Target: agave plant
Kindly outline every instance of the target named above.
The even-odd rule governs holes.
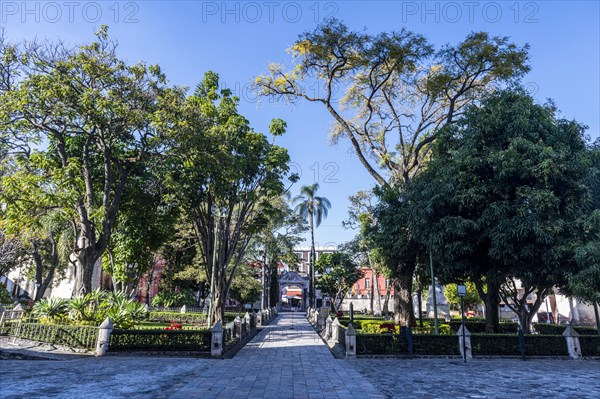
[[[60,298],[54,298],[44,298],[39,301],[34,305],[33,312],[36,315],[44,317],[47,317],[51,319],[63,317],[66,315],[68,304],[67,300]]]
[[[88,320],[92,317],[93,313],[89,309],[91,301],[88,295],[81,296],[73,297],[68,303],[68,312],[69,318],[73,320],[80,321]]]
[[[146,307],[142,304],[138,302],[130,301],[126,307],[126,312],[131,320],[136,323],[140,322],[146,319],[147,311]]]

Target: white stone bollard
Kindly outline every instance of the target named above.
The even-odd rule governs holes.
[[[582,356],[581,348],[579,340],[579,333],[571,326],[573,325],[568,325],[562,335],[566,338],[567,347],[569,355],[572,359],[580,359]]]
[[[332,325],[332,330],[331,341],[335,344],[339,343],[339,330],[340,324],[338,319],[337,317],[333,320]]]
[[[180,313],[185,314],[187,310],[185,303],[181,308],[180,311]]]
[[[352,323],[350,323],[346,331],[345,336],[346,358],[352,358],[356,357],[356,332],[354,328]]]
[[[110,319],[106,318],[103,323],[99,327],[99,332],[97,342],[95,356],[101,356],[105,355],[109,347],[110,337],[113,329],[113,325]]]
[[[211,356],[218,357],[222,355],[223,351],[223,328],[221,322],[217,321],[214,326],[212,330],[211,347]]]
[[[241,326],[242,322],[240,317],[238,316],[236,316],[234,320],[234,337],[241,337]]]
[[[256,311],[253,310],[251,315],[251,322],[250,327],[251,329],[255,329],[257,326],[257,315]]]
[[[326,340],[330,340],[332,335],[332,324],[333,320],[332,320],[330,315],[329,315],[326,320],[325,323],[325,338]]]
[[[465,326],[464,331],[465,342],[464,347],[466,352],[466,359],[467,361],[472,359],[471,335],[471,334]],[[464,359],[465,357],[463,353],[463,326],[461,325],[458,330],[457,334],[459,338],[459,348],[461,355]]]
[[[244,321],[246,325],[246,333],[248,333],[252,328],[251,317],[249,313],[247,311],[246,314],[244,316]]]
[[[263,311],[261,310],[259,310],[257,314],[257,325],[259,326],[263,326]]]

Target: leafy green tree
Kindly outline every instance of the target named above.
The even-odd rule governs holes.
[[[229,297],[239,302],[240,307],[245,304],[253,304],[261,298],[262,285],[259,279],[259,275],[258,270],[256,270],[247,265],[241,265],[238,269],[233,279],[229,293]]]
[[[444,128],[451,125],[469,104],[477,103],[487,93],[506,83],[522,76],[528,71],[528,46],[518,47],[506,37],[494,36],[484,32],[473,32],[457,45],[445,45],[436,52],[423,36],[406,30],[376,34],[351,30],[340,21],[332,19],[318,26],[314,31],[303,33],[289,50],[295,63],[289,70],[279,64],[270,64],[265,75],[257,77],[256,82],[262,94],[294,103],[300,100],[319,104],[327,110],[334,120],[331,134],[334,141],[345,137],[349,140],[360,162],[380,186],[399,185],[404,188],[420,170],[429,157],[434,142]],[[398,268],[394,275],[401,276],[402,281],[394,279],[394,292],[404,291],[397,298],[402,302],[411,301],[411,277],[414,271],[405,261],[407,254],[394,261]],[[397,309],[397,319],[406,324],[412,315],[412,303],[403,303]],[[410,254],[416,252],[406,246]]]
[[[264,223],[252,240],[247,253],[248,262],[261,263],[261,280],[262,285],[261,308],[268,308],[275,305],[279,297],[278,286],[278,267],[280,261],[289,264],[295,264],[299,261],[294,253],[294,247],[302,241],[301,234],[307,230],[306,220],[293,212],[289,204],[289,196],[286,194],[265,205],[264,214]],[[272,286],[276,287],[275,292],[271,295]],[[271,280],[275,280],[274,285]],[[276,301],[271,300],[276,297]]]
[[[125,188],[132,174],[155,152],[161,149],[160,131],[171,124],[170,105],[182,96],[182,90],[167,88],[165,77],[158,66],[149,66],[145,64],[128,65],[117,57],[115,43],[108,39],[107,28],[103,25],[92,43],[75,48],[69,48],[61,44],[32,44],[19,53],[20,47],[3,42],[0,48],[2,90],[0,94],[0,131],[9,131],[12,147],[29,142],[30,162],[43,172],[45,186],[53,186],[62,192],[61,208],[74,220],[73,256],[76,268],[74,292],[91,292],[94,268],[109,244]],[[43,144],[32,148],[35,143]]]
[[[465,309],[474,309],[478,305],[482,303],[481,298],[478,293],[474,283],[466,280],[465,284],[467,291],[466,295],[463,298]],[[460,309],[460,298],[457,292],[457,284],[449,284],[444,287],[444,294],[450,304],[456,309]]]
[[[307,186],[302,186],[299,195],[293,198],[292,202],[295,206],[294,211],[303,218],[308,221],[311,235],[310,272],[309,297],[310,306],[316,307],[315,296],[315,263],[316,255],[315,248],[314,231],[328,215],[328,211],[331,207],[331,203],[327,198],[316,195],[319,188],[319,184],[315,183]]]
[[[163,199],[164,188],[159,177],[147,170],[136,172],[129,180],[124,191],[120,209],[108,247],[103,259],[103,269],[112,276],[114,290],[131,293],[135,290],[141,277],[151,270],[158,255],[159,250],[174,234],[174,228],[178,215],[178,209],[165,203]]]
[[[575,258],[580,270],[575,274],[570,276],[566,292],[592,304],[595,312],[597,325],[600,332],[600,315],[598,309],[600,305],[600,137],[589,147],[589,154],[591,161],[591,166],[588,170],[586,181],[591,193],[589,212],[581,219],[580,239],[575,248]]]
[[[0,178],[0,203],[6,204],[0,210],[0,226],[2,226],[7,270],[19,264],[25,268],[26,275],[37,284],[35,292],[30,294],[34,300],[40,299],[53,281],[55,275],[61,276],[69,263],[69,256],[72,250],[73,226],[74,222],[61,207],[62,190],[54,185],[46,183],[43,170],[35,167],[36,154],[30,157],[25,153],[9,155],[12,166]]]
[[[315,265],[320,275],[315,285],[324,293],[332,298],[332,309],[336,312],[340,309],[345,297],[352,287],[362,276],[362,272],[352,260],[350,254],[343,252],[338,252],[331,254],[322,254],[317,261]]]
[[[417,178],[411,188],[410,203],[415,204],[410,214],[414,221],[412,230],[421,242],[433,242],[434,256],[442,262],[440,277],[447,283],[471,279],[486,306],[487,330],[497,330],[499,294],[517,314],[524,329],[528,330],[531,321],[552,286],[564,286],[568,275],[577,270],[577,264],[573,260],[573,248],[578,240],[578,222],[589,199],[589,192],[583,180],[590,161],[586,154],[582,126],[575,122],[558,119],[554,105],[539,106],[523,91],[518,88],[494,93],[484,100],[480,107],[470,106],[459,121],[439,138],[434,156],[426,171]],[[533,293],[537,296],[535,303],[528,307],[527,296]],[[521,280],[522,289],[511,282],[515,279]]]
[[[23,254],[22,246],[21,241],[16,238],[12,237],[6,235],[5,232],[0,230],[0,275],[7,275],[12,269],[18,265],[19,261]]]
[[[236,111],[239,99],[233,96],[229,90],[218,90],[219,79],[217,73],[209,72],[181,107],[181,121],[173,127],[168,152],[164,162],[166,181],[170,191],[169,201],[178,205],[184,213],[186,219],[193,225],[202,261],[211,285],[211,310],[208,324],[223,320],[225,300],[237,269],[245,258],[245,253],[252,238],[264,224],[264,205],[283,194],[285,188],[284,180],[288,174],[289,157],[286,150],[270,142],[265,135],[254,131],[247,120]],[[285,133],[285,121],[273,120],[270,126],[271,133],[275,136]]]

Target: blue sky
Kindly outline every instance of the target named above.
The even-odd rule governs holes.
[[[509,36],[518,45],[529,43],[532,70],[522,81],[539,102],[552,97],[566,119],[574,119],[589,126],[588,135],[599,137],[600,127],[600,6],[598,1],[464,1],[436,2],[410,1],[226,1],[28,1],[0,1],[0,23],[11,39],[62,39],[73,44],[90,41],[101,24],[110,25],[110,35],[118,40],[120,56],[132,63],[143,61],[160,64],[173,84],[193,87],[209,69],[218,72],[224,84],[242,98],[241,111],[258,131],[266,131],[271,118],[277,117],[288,121],[288,133],[277,142],[290,150],[294,169],[302,174],[300,184],[321,183],[320,194],[329,198],[333,205],[329,216],[317,231],[315,240],[321,245],[335,245],[347,241],[355,233],[342,229],[341,222],[347,217],[348,195],[373,186],[374,182],[350,151],[350,144],[346,141],[330,146],[327,133],[332,119],[317,105],[301,103],[296,107],[265,101],[259,104],[248,88],[254,77],[263,72],[269,62],[290,62],[285,51],[302,31],[311,30],[325,17],[332,16],[342,20],[353,29],[365,29],[372,33],[406,28],[422,34],[438,47],[446,43],[457,43],[472,31],[487,31],[493,34]]]

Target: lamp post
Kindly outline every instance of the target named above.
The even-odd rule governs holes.
[[[462,331],[462,345],[463,359],[465,364],[467,361],[466,357],[465,332],[465,324],[464,303],[464,299],[463,299],[466,294],[466,286],[463,284],[457,284],[457,293],[460,298],[461,309]]]

